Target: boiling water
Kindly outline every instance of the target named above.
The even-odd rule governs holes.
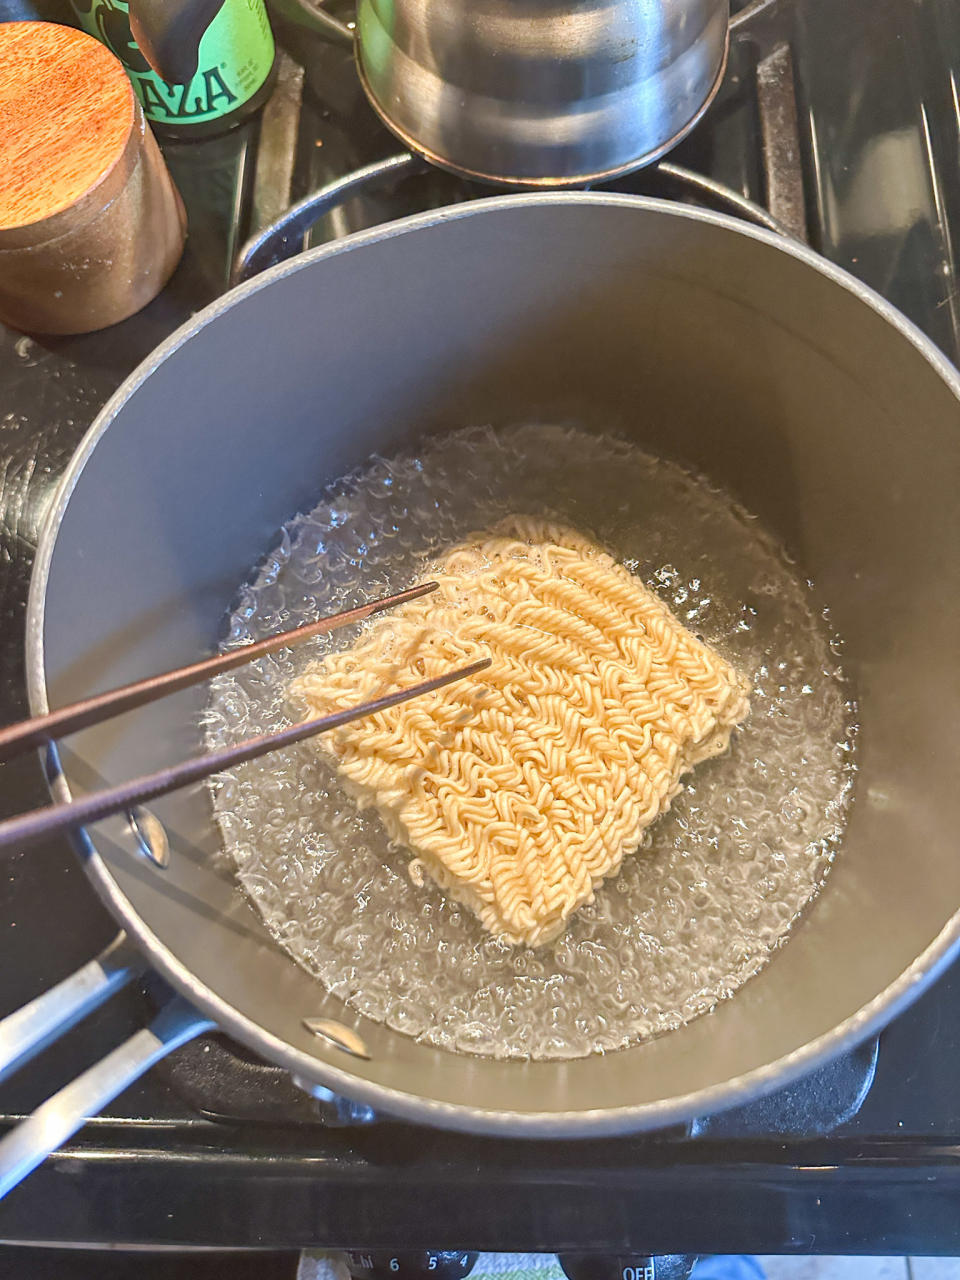
[[[820,885],[839,844],[853,779],[854,717],[827,626],[813,594],[761,528],[724,493],[622,442],[561,428],[526,427],[501,435],[485,429],[462,431],[426,445],[417,456],[375,461],[325,491],[313,512],[292,521],[230,616],[228,645],[243,643],[405,586],[421,578],[426,561],[457,540],[511,513],[551,516],[597,538],[668,603],[677,616],[753,681],[751,715],[726,756],[701,764],[616,879],[607,882],[556,942],[534,952],[488,937],[474,917],[431,885],[416,888],[405,874],[409,853],[391,846],[374,812],[358,813],[310,742],[244,766],[218,780],[214,788],[217,818],[241,883],[279,943],[347,1005],[406,1034],[445,1048],[501,1057],[570,1058],[619,1047],[667,1031],[711,1009],[764,965]],[[354,629],[264,659],[216,681],[208,714],[208,739],[221,744],[288,724],[287,686],[309,661],[355,640]]]

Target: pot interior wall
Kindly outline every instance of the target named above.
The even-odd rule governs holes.
[[[56,534],[42,625],[51,704],[188,660],[214,646],[231,594],[292,514],[312,505],[321,486],[375,451],[392,453],[424,433],[472,424],[559,420],[630,434],[647,448],[691,465],[733,491],[782,539],[829,600],[862,708],[861,772],[846,844],[822,896],[769,967],[712,1015],[638,1049],[565,1065],[503,1064],[449,1055],[363,1022],[373,1061],[348,1063],[320,1047],[300,1025],[304,1015],[343,1016],[342,1007],[275,947],[222,864],[203,787],[155,804],[173,839],[172,866],[164,876],[131,856],[119,822],[98,827],[97,845],[116,884],[155,935],[212,991],[284,1045],[354,1073],[357,1092],[366,1080],[428,1099],[486,1110],[574,1112],[652,1104],[640,1123],[664,1118],[655,1105],[762,1067],[829,1031],[879,996],[946,926],[960,902],[960,795],[952,768],[960,699],[957,676],[960,441],[956,396],[915,346],[862,300],[801,260],[728,224],[629,199],[577,196],[485,202],[303,258],[203,316],[193,333],[137,382],[88,456]],[[159,766],[197,750],[202,691],[185,694],[72,739],[62,754],[67,780],[78,792]]]

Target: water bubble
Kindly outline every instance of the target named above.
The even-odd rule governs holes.
[[[14,350],[16,357],[28,367],[34,367],[45,352],[29,336],[22,336],[14,343]]]

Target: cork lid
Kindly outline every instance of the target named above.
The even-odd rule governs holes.
[[[74,29],[49,22],[0,22],[0,231],[34,224],[73,207],[108,175],[123,154],[137,117],[134,91],[119,60],[93,37]]]

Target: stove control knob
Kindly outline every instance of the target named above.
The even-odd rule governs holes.
[[[347,1252],[348,1267],[355,1280],[462,1280],[469,1275],[478,1257],[477,1252],[407,1251],[389,1252],[375,1249],[375,1251]]]
[[[697,1255],[605,1255],[561,1254],[558,1260],[568,1280],[687,1280],[697,1259]]]

